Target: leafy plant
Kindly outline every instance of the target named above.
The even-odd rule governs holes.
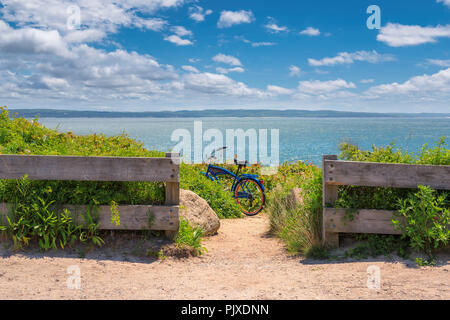
[[[110,205],[111,215],[111,223],[117,225],[115,226],[120,226],[120,217],[117,203],[115,201],[111,201],[111,207]]]
[[[89,229],[89,233],[84,235],[81,225],[76,225],[71,216],[70,211],[66,209],[59,211],[54,205],[54,201],[47,202],[40,197],[34,198],[26,179],[17,180],[15,200],[9,213],[6,217],[8,223],[1,228],[14,241],[14,249],[17,250],[29,245],[31,240],[36,239],[40,249],[46,251],[50,249],[64,248],[72,245],[78,240],[84,242],[91,240],[94,244],[101,245],[102,241],[97,235],[96,225],[91,225]]]
[[[445,195],[437,195],[436,192],[427,186],[419,186],[419,191],[405,199],[399,199],[399,209],[397,214],[397,218],[393,221],[396,228],[402,231],[403,237],[409,238],[411,247],[418,251],[422,251],[426,253],[431,260],[433,256],[433,250],[448,244],[450,237],[450,231],[448,228],[450,221],[450,214],[449,203]]]
[[[388,235],[364,234],[356,234],[355,237],[360,243],[354,248],[349,250],[346,250],[344,256],[354,258],[358,260],[365,259],[369,257],[376,257],[381,255],[388,256],[394,253],[401,257],[405,258],[409,257],[410,252],[409,247],[409,242],[406,240],[398,236]]]
[[[186,246],[193,248],[195,253],[199,255],[207,251],[205,247],[202,246],[201,242],[201,238],[203,234],[203,229],[196,227],[192,227],[187,220],[180,216],[179,230],[175,238],[176,245],[183,249]]]
[[[268,200],[266,210],[269,216],[272,233],[284,240],[288,251],[292,253],[301,253],[307,256],[324,258],[327,254],[321,244],[322,214],[322,175],[321,170],[314,166],[298,162],[293,164],[284,164],[284,169],[291,167],[291,170],[283,170],[283,184],[280,184],[268,193]],[[292,193],[294,188],[299,188],[299,199]]]
[[[234,199],[231,193],[226,191],[218,184],[211,181],[203,175],[202,176],[201,171],[206,171],[204,165],[190,165],[182,163],[180,169],[180,187],[183,189],[191,190],[207,201],[211,208],[215,211],[219,218],[235,218],[242,217],[240,210],[236,204]]]
[[[342,186],[338,190],[339,194],[338,199],[335,203],[335,207],[357,209],[355,208],[397,210],[397,218],[393,220],[396,228],[402,231],[402,241],[392,241],[391,236],[382,235],[369,237],[364,245],[358,247],[348,254],[352,256],[393,252],[395,246],[400,255],[406,252],[404,242],[417,251],[424,251],[428,256],[427,260],[417,259],[418,265],[433,264],[433,250],[448,244],[449,232],[448,228],[450,203],[447,199],[450,193],[446,190],[433,190],[428,187],[421,186],[417,189],[403,189],[374,187]],[[340,145],[341,152],[340,158],[345,160],[396,163],[446,165],[450,165],[450,151],[447,147],[446,137],[442,137],[434,147],[425,144],[417,154],[407,152],[395,147],[394,143],[384,147],[374,147],[369,151],[364,151],[353,145],[346,143]]]

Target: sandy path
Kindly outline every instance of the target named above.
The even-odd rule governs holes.
[[[393,262],[383,259],[360,262],[354,261],[326,263],[287,256],[281,243],[276,239],[267,236],[268,223],[264,216],[223,221],[219,234],[204,241],[209,252],[201,257],[182,260],[171,258],[162,261],[139,258],[120,259],[116,257],[88,256],[82,260],[73,255],[31,254],[16,254],[0,257],[0,299],[36,299],[255,299],[450,299],[450,266],[445,262],[437,267],[416,268],[414,261],[401,261]],[[68,289],[66,283],[68,275],[66,271],[69,265],[77,265],[81,272],[81,289]],[[372,265],[379,266],[381,274],[381,289],[367,289],[367,268]]]

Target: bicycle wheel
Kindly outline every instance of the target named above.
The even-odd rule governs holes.
[[[248,216],[253,216],[259,213],[263,209],[265,202],[265,196],[264,192],[258,182],[253,179],[241,179],[235,189],[235,195],[236,202],[239,207],[244,214]]]

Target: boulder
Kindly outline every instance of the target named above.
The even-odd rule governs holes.
[[[216,234],[220,226],[220,221],[216,213],[214,212],[206,201],[195,193],[189,190],[180,189],[180,216],[185,218],[192,226],[199,227],[203,229],[203,235],[211,235]]]

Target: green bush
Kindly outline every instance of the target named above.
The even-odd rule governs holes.
[[[392,243],[397,243],[397,249],[404,253],[404,242],[408,242],[411,248],[427,254],[431,260],[433,250],[447,245],[449,237],[448,223],[450,206],[449,196],[450,192],[446,190],[433,190],[429,187],[421,186],[416,189],[384,188],[379,187],[339,186],[338,191],[338,200],[334,203],[335,207],[357,209],[361,208],[368,209],[377,209],[394,210],[398,213],[398,217],[393,219],[396,228],[402,231],[402,240],[390,238],[390,249],[383,251],[390,253],[392,249]],[[341,152],[340,157],[343,160],[394,163],[441,165],[450,165],[450,151],[447,147],[446,137],[442,137],[434,146],[424,145],[418,153],[409,153],[395,147],[394,143],[384,147],[373,146],[371,151],[364,151],[353,145],[346,143],[340,145]],[[381,252],[377,248],[383,247],[379,243],[388,236],[380,236],[376,238],[372,236],[368,237],[366,244],[372,253]],[[364,248],[358,247],[357,251],[366,252]],[[404,224],[400,224],[400,216],[405,220]],[[428,262],[417,260],[420,265]],[[348,218],[352,218],[351,212]]]
[[[33,240],[37,240],[40,248],[46,250],[73,244],[75,240],[83,242],[89,241],[100,246],[103,242],[97,231],[98,226],[94,212],[99,205],[122,204],[163,204],[165,200],[165,190],[163,182],[96,182],[74,181],[31,181],[26,179],[18,180],[8,180],[2,179],[0,183],[0,201],[12,204],[7,221],[3,221],[2,230],[13,239],[16,248],[20,248],[29,244]],[[0,108],[0,154],[50,155],[149,157],[157,157],[164,156],[163,152],[147,150],[143,144],[132,139],[125,134],[111,137],[95,134],[82,136],[72,134],[71,132],[63,133],[44,127],[35,119],[31,121],[10,114],[5,108]],[[86,228],[82,229],[80,225],[75,223],[69,215],[69,211],[60,209],[62,204],[81,205],[89,205],[89,209],[84,213]]]
[[[86,228],[82,229],[81,225],[74,222],[70,214],[70,210],[58,208],[54,206],[54,201],[48,202],[35,194],[33,185],[26,179],[15,181],[15,186],[12,190],[10,205],[12,205],[12,209],[6,216],[7,223],[0,225],[0,231],[5,232],[14,241],[14,249],[16,250],[29,245],[30,241],[37,240],[40,249],[45,251],[52,249],[62,248],[73,245],[77,241],[83,242],[90,241],[94,244],[99,246],[104,243],[98,234],[98,223],[95,222],[94,213],[92,206],[84,215],[84,219]]]
[[[223,190],[222,186],[210,180],[201,173],[201,171],[206,171],[206,165],[190,165],[182,163],[180,169],[180,187],[183,189],[191,190],[207,201],[211,208],[215,211],[219,218],[233,218],[242,217],[240,210],[230,192]]]
[[[159,157],[164,156],[163,152],[146,150],[143,144],[132,139],[125,134],[110,137],[94,134],[85,136],[72,134],[71,132],[63,133],[44,127],[35,118],[32,122],[23,118],[11,117],[5,108],[0,108],[0,154],[64,155],[87,156]],[[70,181],[30,181],[31,187],[36,197],[40,197],[47,202],[52,201],[56,204],[92,204],[107,205],[114,201],[120,204],[164,204],[164,183],[160,182],[102,182]],[[0,180],[0,201],[9,202],[16,186],[15,181],[7,180]]]
[[[442,165],[450,165],[450,149],[447,149],[446,137],[442,137],[433,148],[426,143],[417,154],[406,152],[396,147],[394,142],[387,146],[381,147],[372,146],[372,150],[361,150],[356,146],[346,143],[340,145],[341,152],[339,158],[344,160],[355,161],[377,162],[390,163],[423,164]],[[380,187],[340,186],[338,189],[338,199],[335,203],[335,207],[346,208],[354,208],[398,210],[398,199],[405,199],[413,195],[418,189],[385,188]],[[438,190],[437,194],[448,197],[450,191],[442,190]]]
[[[322,218],[322,171],[317,167],[300,162],[292,164],[283,164],[277,175],[271,179],[280,183],[268,193],[266,212],[268,213],[270,221],[271,231],[285,242],[289,252],[294,253],[300,253],[307,256],[322,257],[327,254],[322,250],[321,242]],[[302,204],[297,203],[291,193],[292,188],[300,188],[300,196],[302,200]]]
[[[192,227],[187,220],[181,217],[180,220],[179,230],[175,238],[176,245],[183,249],[186,246],[193,248],[195,254],[200,255],[207,250],[203,247],[201,243],[201,238],[203,234],[203,230],[200,228]]]
[[[100,205],[112,205],[111,209],[120,204],[145,205],[160,205],[165,203],[165,190],[163,182],[135,182],[34,181],[24,180],[0,180],[0,202],[15,203],[9,215],[10,219],[2,228],[17,242],[17,248],[28,244],[30,238],[35,237],[38,241],[43,240],[41,248],[45,250],[58,244],[62,247],[72,244],[75,238],[81,241],[91,240],[96,244],[101,244],[102,240],[97,235],[95,217],[89,217],[90,221],[91,231],[84,231],[59,209],[61,204],[78,205],[90,205],[93,209]],[[130,138],[125,134],[109,137],[102,134],[83,135],[75,135],[70,132],[64,133],[42,126],[37,119],[30,121],[10,114],[5,108],[0,108],[0,154],[49,155],[104,156],[139,157],[163,157],[165,153],[153,150],[147,150],[142,143]],[[241,217],[241,213],[230,193],[200,174],[201,167],[182,164],[180,168],[181,187],[193,191],[206,200],[220,218]],[[40,216],[35,212],[44,212],[46,216],[46,224],[40,224],[30,217]],[[42,225],[46,232],[37,232]],[[26,189],[26,193],[20,192]]]
[[[399,199],[398,219],[394,220],[395,227],[402,232],[402,237],[409,238],[411,247],[416,250],[425,252],[431,259],[433,256],[433,250],[447,245],[450,238],[450,231],[448,228],[450,221],[450,209],[449,202],[445,195],[437,195],[435,191],[426,186],[419,186],[418,192],[408,196],[406,199]],[[401,217],[406,221],[403,225]]]
[[[372,146],[372,150],[361,150],[356,146],[349,143],[342,143],[339,147],[341,152],[339,158],[344,160],[355,161],[375,162],[392,163],[420,164],[441,165],[450,165],[450,149],[447,148],[447,144],[446,137],[441,137],[434,147],[433,147],[428,144],[423,145],[421,149],[418,153],[413,153],[404,151],[400,148],[397,148],[393,142],[387,146],[378,147],[376,146]]]

